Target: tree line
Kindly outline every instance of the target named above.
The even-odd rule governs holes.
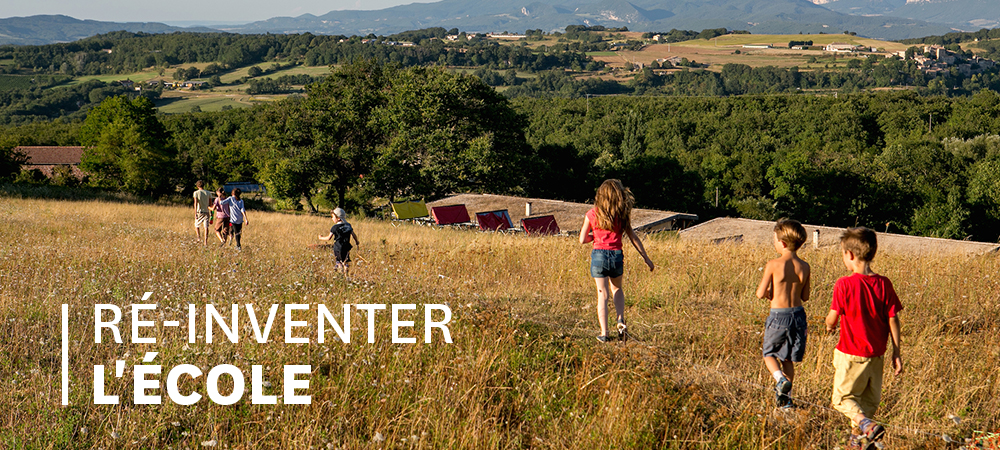
[[[956,69],[936,74],[925,73],[913,60],[868,56],[848,59],[845,69],[820,69],[807,71],[796,68],[758,67],[734,63],[725,64],[720,72],[698,69],[686,69],[664,72],[648,66],[639,71],[626,83],[595,79],[580,79],[561,71],[538,73],[536,77],[516,83],[516,87],[505,90],[504,94],[511,97],[577,97],[612,94],[647,95],[720,96],[775,93],[830,92],[850,93],[879,88],[912,88],[925,95],[969,96],[983,89],[1000,91],[1000,67],[982,68],[980,73],[964,73]]]
[[[84,119],[89,108],[98,104],[106,98],[121,95],[141,95],[151,99],[159,98],[160,90],[145,90],[140,94],[128,89],[120,83],[105,83],[94,79],[74,85],[47,89],[42,86],[35,86],[30,88],[0,89],[0,126],[58,119],[64,121],[79,121]]]
[[[166,67],[195,63],[214,63],[210,73],[190,73],[190,68],[175,74],[175,78],[187,79],[231,69],[282,60],[300,61],[310,66],[344,64],[357,59],[373,59],[406,67],[417,65],[438,65],[512,67],[524,70],[547,70],[555,68],[586,67],[594,62],[581,51],[555,49],[547,52],[539,52],[518,46],[504,45],[478,37],[469,40],[463,32],[456,41],[441,40],[446,30],[435,28],[401,33],[389,37],[297,34],[281,35],[248,35],[224,33],[183,33],[159,34],[115,32],[66,43],[36,46],[0,46],[0,60],[11,60],[11,64],[0,65],[0,70],[7,73],[39,73],[71,75],[75,76],[130,73],[152,67]],[[414,40],[418,46],[391,45],[405,39]]]

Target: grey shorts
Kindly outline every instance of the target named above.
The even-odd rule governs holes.
[[[783,361],[802,362],[806,346],[808,325],[804,308],[800,306],[792,308],[781,308],[771,309],[765,324],[763,343],[763,357],[771,356]]]

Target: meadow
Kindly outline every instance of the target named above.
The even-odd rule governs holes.
[[[833,374],[830,362],[836,339],[821,326],[836,278],[847,274],[837,250],[804,248],[802,255],[813,267],[813,298],[806,306],[811,330],[805,360],[798,368],[794,394],[801,407],[788,414],[774,410],[770,379],[758,355],[767,305],[753,296],[762,268],[774,249],[736,244],[711,245],[659,234],[644,238],[657,270],[646,272],[634,251],[626,251],[625,289],[632,340],[626,343],[598,343],[593,282],[588,273],[589,249],[570,237],[536,237],[435,228],[360,218],[351,219],[361,241],[349,277],[334,271],[331,252],[308,247],[332,225],[328,217],[250,211],[242,251],[195,242],[190,207],[86,201],[62,201],[0,197],[0,433],[0,448],[241,448],[343,449],[366,448],[835,448],[844,444],[848,421],[827,408]],[[887,376],[879,418],[888,426],[887,448],[944,448],[946,439],[957,441],[1000,428],[1000,281],[997,255],[916,257],[904,254],[879,254],[873,268],[893,280],[903,302],[903,377]],[[240,342],[188,343],[184,333],[161,326],[162,320],[186,321],[187,305],[208,303],[225,312],[231,303],[254,303],[259,310],[273,303],[325,304],[336,312],[343,303],[442,303],[451,306],[451,343],[391,344],[389,327],[378,321],[375,344],[366,343],[366,315],[354,313],[352,343],[285,344],[280,309],[270,343],[257,344],[242,316]],[[251,405],[246,399],[226,407],[203,400],[194,406],[133,404],[131,368],[152,350],[165,371],[183,362],[206,370],[220,364],[264,366],[268,394],[280,395],[282,365],[311,364],[310,405]],[[93,304],[109,302],[124,309],[123,329],[129,328],[128,308],[148,290],[157,306],[156,344],[93,343]],[[60,406],[60,305],[70,304],[70,406]],[[107,393],[121,395],[121,405],[93,405],[92,374],[94,364],[108,366]],[[204,382],[181,380],[181,390],[205,393]],[[128,361],[126,375],[118,379],[111,368],[118,359]],[[422,314],[405,317],[422,330]]]
[[[156,102],[158,111],[167,114],[176,114],[189,112],[196,106],[202,111],[220,111],[226,106],[237,108],[253,106],[250,100],[252,96],[237,93],[225,94],[215,94],[204,91],[168,91]]]

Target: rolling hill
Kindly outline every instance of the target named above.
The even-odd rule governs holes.
[[[881,14],[945,24],[964,30],[970,30],[982,28],[992,28],[1000,25],[1000,3],[992,0],[812,0],[817,3],[832,10],[849,14]]]
[[[132,32],[163,33],[178,31],[191,31],[200,32],[215,31],[205,27],[185,28],[176,27],[154,22],[132,22],[124,23],[89,20],[81,20],[63,15],[38,15],[26,17],[15,17],[0,19],[0,45],[10,44],[19,45],[41,45],[54,43],[74,41],[98,34],[124,30]]]

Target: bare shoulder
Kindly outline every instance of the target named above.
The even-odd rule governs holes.
[[[800,258],[795,257],[792,262],[796,271],[801,274],[805,277],[809,276],[811,271],[811,267],[808,262],[805,261]]]

